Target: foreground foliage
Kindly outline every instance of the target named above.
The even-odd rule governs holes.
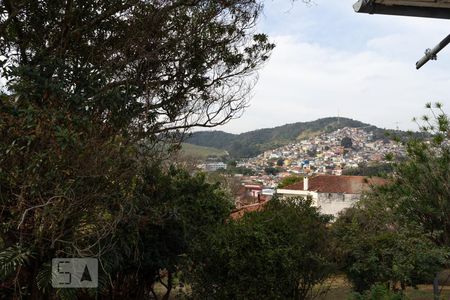
[[[391,184],[379,188],[369,194],[355,207],[341,214],[333,228],[337,242],[336,248],[340,251],[342,267],[357,291],[367,290],[374,284],[381,283],[394,289],[404,289],[406,285],[431,282],[437,272],[447,267],[449,263],[450,233],[450,138],[449,119],[438,102],[433,109],[430,103],[426,105],[433,117],[424,116],[421,130],[431,138],[423,140],[413,136],[402,141],[407,150],[407,158],[394,165],[394,174],[391,178]]]
[[[136,298],[151,297],[153,284],[158,280],[162,267],[170,274],[177,268],[181,255],[187,251],[193,233],[222,221],[229,211],[228,199],[216,185],[207,184],[203,177],[191,177],[181,171],[168,170],[163,162],[189,129],[196,126],[210,127],[222,124],[241,114],[248,100],[248,93],[255,82],[257,70],[268,57],[273,47],[266,35],[255,32],[254,27],[262,8],[261,2],[256,0],[199,1],[187,0],[152,1],[136,0],[110,1],[102,0],[64,1],[0,0],[0,73],[5,82],[0,91],[0,285],[2,297],[40,299],[90,297],[117,297],[129,294]],[[101,274],[99,291],[93,291],[54,290],[50,286],[50,262],[53,257],[87,257],[99,257]]]
[[[369,290],[362,294],[356,293],[355,293],[352,298],[354,300],[399,300],[408,299],[401,293],[392,291],[384,285],[380,284],[376,285],[373,285]]]
[[[193,276],[191,280],[194,297],[198,299],[306,299],[317,295],[325,290],[313,289],[322,283],[332,274],[334,267],[331,261],[329,245],[329,235],[326,225],[331,218],[319,213],[317,208],[311,206],[312,201],[299,198],[287,200],[272,199],[261,212],[249,213],[239,220],[231,221],[224,226],[217,227],[204,243],[198,245],[193,254]]]

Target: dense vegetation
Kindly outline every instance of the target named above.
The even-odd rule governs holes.
[[[204,243],[198,245],[194,252],[193,258],[197,263],[191,278],[195,299],[309,299],[327,290],[318,288],[335,270],[331,252],[329,247],[330,233],[326,227],[330,217],[320,214],[317,207],[311,207],[311,199],[294,198],[287,200],[280,200],[275,198],[268,203],[263,211],[246,214],[243,218],[218,227]]]
[[[207,158],[216,157],[227,157],[228,153],[224,150],[222,150],[215,148],[200,146],[187,143],[182,143],[181,145],[180,154],[184,157],[191,158],[199,160],[206,160]]]
[[[226,122],[242,112],[249,98],[248,93],[255,82],[256,71],[266,60],[274,46],[265,35],[256,32],[255,25],[263,4],[257,0],[200,1],[183,0],[153,1],[136,0],[108,1],[104,0],[60,1],[0,0],[0,66],[3,86],[0,92],[0,297],[7,299],[145,298],[156,297],[152,286],[160,280],[162,269],[168,273],[168,292],[172,283],[171,279],[191,245],[192,236],[224,221],[230,210],[229,197],[218,185],[208,183],[200,176],[191,176],[182,171],[168,167],[173,161],[167,159],[191,127],[212,127]],[[50,285],[52,257],[98,257],[100,269],[100,287],[96,290],[52,289]]]
[[[278,188],[284,188],[288,186],[298,182],[302,180],[303,180],[303,178],[302,176],[294,175],[289,175],[291,176],[284,177],[280,182],[277,187]]]
[[[428,142],[412,137],[404,142],[408,154],[406,160],[393,164],[395,174],[391,178],[391,184],[379,188],[365,196],[357,206],[342,213],[333,226],[336,244],[343,269],[358,291],[364,291],[376,284],[382,284],[388,288],[404,290],[405,286],[432,281],[436,272],[448,267],[450,256],[450,209],[450,130],[448,117],[442,109],[442,105],[438,103],[433,109],[429,103],[427,105],[433,117],[423,116],[424,125],[419,126],[423,132],[433,136]]]
[[[365,164],[359,164],[358,167],[354,168],[344,169],[343,171],[343,175],[369,176],[373,176],[384,177],[393,172],[394,168],[393,164],[387,163],[367,164],[363,163]]]

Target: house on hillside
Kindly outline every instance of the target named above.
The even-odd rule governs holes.
[[[258,184],[244,184],[242,185],[241,185],[237,193],[236,199],[235,200],[235,204],[237,208],[239,208],[246,205],[251,204],[258,202],[259,196],[262,194],[263,186]]]
[[[305,196],[311,196],[313,200],[314,205],[320,207],[322,213],[336,215],[343,210],[350,207],[360,199],[362,193],[369,190],[373,186],[383,185],[387,183],[386,179],[375,177],[353,176],[318,175],[313,177],[306,177],[301,181],[281,189],[277,189],[276,193],[282,197]]]

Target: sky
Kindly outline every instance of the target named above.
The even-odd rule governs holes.
[[[290,123],[311,121],[320,118],[334,116],[348,117],[383,128],[399,128],[403,130],[417,130],[417,125],[411,121],[413,117],[419,117],[426,113],[425,103],[440,101],[450,113],[450,46],[439,53],[437,61],[431,61],[419,70],[415,70],[415,62],[423,56],[425,49],[432,48],[450,33],[448,29],[450,20],[359,14],[354,12],[352,6],[356,0],[314,0],[313,4],[306,5],[300,1],[292,3],[288,0],[266,0],[263,14],[258,25],[258,30],[267,33],[276,46],[270,59],[259,73],[259,80],[253,91],[249,106],[241,117],[214,129],[234,133],[239,133],[257,129],[273,127]]]

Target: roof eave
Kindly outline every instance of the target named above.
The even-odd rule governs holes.
[[[360,13],[377,14],[392,15],[403,16],[422,17],[431,18],[450,19],[450,8],[432,7],[425,7],[406,5],[386,5],[378,3],[372,0],[360,0],[353,5],[354,11]]]

